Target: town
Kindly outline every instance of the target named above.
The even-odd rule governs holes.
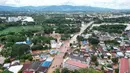
[[[44,12],[24,14],[20,13],[7,13],[0,12],[0,73],[130,73],[130,58],[129,60],[130,54],[130,13],[120,12],[122,13],[116,13],[112,12],[108,13],[106,12],[102,13],[98,13],[94,12],[93,13],[79,12]]]

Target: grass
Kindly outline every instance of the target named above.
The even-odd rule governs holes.
[[[15,32],[16,33],[20,32],[24,30],[28,31],[29,30],[41,30],[42,28],[42,26],[38,25],[34,25],[36,26],[20,26],[10,27],[4,30],[0,31],[0,34],[6,34],[10,32]]]

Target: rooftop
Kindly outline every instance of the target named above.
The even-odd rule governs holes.
[[[129,68],[128,67],[128,59],[124,58],[121,58],[120,61],[120,69],[119,67],[120,72],[118,73],[124,73],[128,72]]]
[[[82,68],[87,68],[89,66],[86,64],[84,64],[80,62],[71,60],[67,60],[66,63],[69,64]]]
[[[15,66],[11,66],[9,69],[9,71],[13,72],[14,73],[18,73],[21,69],[23,66],[24,65],[19,65]]]
[[[86,57],[85,59],[84,55],[74,54],[70,54],[69,58],[70,57],[72,59],[74,59],[82,61],[86,61]]]

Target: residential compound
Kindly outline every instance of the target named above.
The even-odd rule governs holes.
[[[4,72],[6,70],[16,73],[20,72],[23,73],[52,73],[56,70],[58,69],[61,71],[66,68],[71,71],[76,71],[82,69],[93,69],[102,73],[130,73],[130,24],[126,23],[122,23],[114,22],[114,19],[119,17],[117,16],[113,17],[111,13],[110,15],[104,14],[105,15],[93,13],[91,14],[73,14],[75,15],[67,14],[62,16],[62,15],[63,14],[59,15],[57,13],[55,17],[53,14],[48,15],[44,14],[43,16],[37,13],[36,17],[33,18],[29,16],[20,16],[14,17],[16,16],[9,17],[3,18],[5,17],[0,17],[1,19],[5,19],[7,24],[8,23],[12,24],[20,21],[20,23],[18,23],[23,25],[17,25],[13,28],[14,25],[9,28],[10,26],[6,28],[2,28],[0,32],[0,64],[0,68],[2,67],[3,69],[4,70],[0,69],[0,72]],[[15,32],[10,32],[6,33],[8,28],[14,30],[18,28]],[[26,22],[32,22],[35,24],[26,24]],[[39,15],[39,17],[37,18],[38,14]],[[4,33],[6,34],[2,34],[2,32]],[[35,19],[36,21],[33,20]],[[75,22],[70,22],[73,21]]]
[[[26,16],[20,16],[16,17],[8,17],[7,22],[15,22],[19,21],[28,22],[34,22],[34,19],[32,17]]]

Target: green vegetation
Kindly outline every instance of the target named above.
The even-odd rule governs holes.
[[[9,27],[1,31],[0,30],[0,34],[8,34],[10,32],[15,32],[16,33],[24,31],[35,30],[42,30],[43,29],[42,26],[38,25],[33,25],[35,26],[17,26]]]
[[[58,68],[52,73],[60,73],[60,69]]]
[[[119,69],[115,69],[115,73],[119,73]]]
[[[120,17],[118,18],[106,18],[102,19],[102,20],[97,18],[95,22],[96,24],[105,23],[129,23],[130,20],[129,17]]]
[[[98,45],[99,41],[97,38],[88,38],[89,43],[91,43],[93,45]]]
[[[97,56],[92,55],[91,58],[92,63],[93,62],[97,62]]]
[[[31,48],[32,51],[38,50],[42,50],[51,49],[51,47],[49,47],[46,45],[47,46],[43,46],[39,44],[37,45],[33,45]]]
[[[61,40],[65,40],[70,39],[70,35],[69,34],[65,34],[61,36]]]
[[[59,71],[61,70],[57,69],[52,73],[101,73],[103,73],[97,70],[95,70],[91,68],[84,68],[77,70],[71,71],[66,68],[64,68],[60,71],[62,72]]]
[[[92,30],[96,30],[105,32],[114,33],[122,33],[126,27],[126,25],[100,25],[99,27],[95,26],[95,28],[94,26]]]
[[[32,37],[33,39],[32,38],[32,43],[36,44],[34,45],[41,43],[44,45],[45,44],[50,44],[50,40],[56,40],[56,39],[52,37],[40,36],[36,36]]]
[[[77,38],[78,42],[86,40],[88,40],[83,37],[78,35]]]
[[[118,63],[118,58],[112,58],[112,62],[116,64]]]
[[[14,73],[7,70],[5,70],[1,73]]]
[[[119,45],[119,43],[115,40],[108,40],[103,42],[106,44],[117,45]]]

